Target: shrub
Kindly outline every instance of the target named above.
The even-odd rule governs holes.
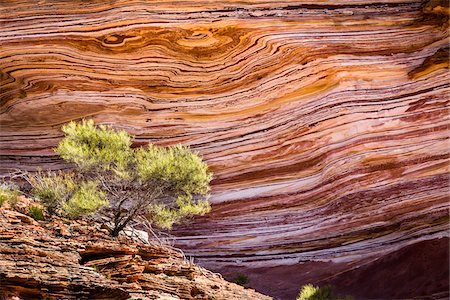
[[[70,173],[54,172],[49,172],[45,173],[40,171],[36,174],[28,175],[28,181],[32,186],[32,194],[40,200],[47,210],[49,214],[53,214],[62,215],[62,206],[71,199],[77,188],[77,183],[74,174]]]
[[[7,202],[12,206],[10,207],[15,207],[19,199],[20,193],[15,187],[5,183],[1,183],[0,186],[0,207]]]
[[[36,206],[31,206],[28,208],[28,212],[33,219],[38,221],[39,220],[44,220],[44,214],[41,208]]]
[[[242,274],[240,274],[236,276],[233,280],[233,282],[239,285],[243,286],[249,282],[249,280],[247,276]]]
[[[41,171],[36,174],[28,176],[28,181],[32,186],[32,194],[40,200],[49,213],[72,218],[91,213],[108,204],[106,199],[104,193],[97,188],[97,183],[93,181],[83,181],[78,178],[73,173],[53,172],[49,172],[45,173]]]
[[[33,192],[46,206],[50,213],[56,213],[77,216],[97,210],[109,219],[113,225],[112,235],[116,236],[132,219],[145,218],[161,228],[171,228],[172,225],[192,216],[207,213],[210,209],[208,198],[209,186],[212,176],[202,158],[185,146],[158,147],[154,145],[133,149],[131,145],[132,137],[124,131],[117,131],[105,125],[96,126],[92,120],[78,122],[71,122],[63,126],[64,138],[55,150],[65,160],[77,166],[77,174],[52,173],[35,175],[29,180],[33,187]]]
[[[339,296],[333,293],[332,288],[332,287],[328,285],[323,287],[313,286],[312,284],[308,284],[303,286],[299,294],[296,299],[297,300],[349,300],[353,299],[349,296]]]

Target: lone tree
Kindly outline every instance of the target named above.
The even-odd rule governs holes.
[[[76,165],[77,169],[72,173],[39,173],[31,176],[29,180],[33,187],[33,192],[45,204],[49,212],[70,216],[76,216],[96,211],[109,219],[112,224],[111,236],[117,236],[133,219],[144,218],[162,228],[168,228],[190,216],[205,214],[211,210],[208,200],[209,184],[213,175],[208,171],[208,165],[203,162],[200,156],[192,152],[188,147],[180,145],[165,147],[160,147],[150,144],[146,147],[131,148],[132,138],[126,131],[117,131],[106,125],[96,126],[92,120],[84,120],[80,122],[70,122],[62,127],[65,136],[55,150],[63,159]]]

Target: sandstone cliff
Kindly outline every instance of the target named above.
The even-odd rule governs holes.
[[[0,299],[146,299],[272,299],[268,297],[224,280],[220,276],[186,261],[180,253],[165,246],[143,244],[126,237],[110,238],[98,224],[81,221],[70,221],[57,218],[37,222],[28,216],[17,211],[0,208]]]
[[[56,169],[67,168],[51,150],[61,138],[60,126],[71,119],[90,118],[125,129],[136,136],[136,145],[151,142],[161,144],[186,143],[201,153],[214,172],[212,213],[196,221],[193,225],[177,228],[178,245],[205,264],[219,268],[293,266],[311,261],[328,264],[330,269],[341,263],[357,264],[367,259],[374,259],[424,240],[431,241],[448,235],[449,145],[448,0],[356,0],[322,1],[293,0],[205,1],[82,0],[23,1],[3,0],[0,5],[0,64],[1,68],[0,137],[0,163],[2,173],[12,168],[33,169],[40,167]],[[306,282],[291,281],[292,288]],[[266,284],[271,285],[277,279],[275,274]]]

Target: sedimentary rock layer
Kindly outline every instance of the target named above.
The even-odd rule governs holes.
[[[238,274],[243,274],[249,278],[249,284],[256,289],[266,294],[270,294],[277,299],[295,299],[300,287],[305,284],[312,283],[319,286],[332,285],[336,293],[343,295],[350,295],[355,299],[449,299],[449,238],[438,239],[421,241],[392,252],[370,259],[354,260],[346,262],[305,262],[297,264],[257,268],[232,266],[218,268],[225,278],[233,279]]]
[[[448,3],[444,1],[306,1],[177,1],[112,1],[2,1],[0,6],[1,126],[1,164],[3,173],[12,168],[34,169],[39,166],[56,169],[65,167],[51,150],[61,138],[60,126],[71,119],[89,118],[127,130],[136,136],[136,146],[151,142],[161,144],[186,143],[202,154],[215,174],[212,192],[213,212],[191,224],[177,229],[178,244],[203,262],[256,265],[288,264],[309,260],[347,260],[386,253],[420,240],[448,235],[449,144]]]

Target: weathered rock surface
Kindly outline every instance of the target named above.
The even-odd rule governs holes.
[[[449,238],[438,239],[421,241],[392,252],[370,258],[356,259],[344,262],[329,262],[317,261],[303,262],[296,264],[278,266],[253,268],[249,266],[244,267],[232,266],[218,268],[211,263],[212,270],[216,268],[226,278],[234,279],[237,274],[242,274],[248,277],[250,286],[265,294],[271,295],[278,299],[295,299],[301,285],[311,283],[321,286],[332,285],[335,291],[343,295],[350,295],[356,300],[379,299],[448,299],[450,295],[449,282]]]
[[[125,129],[136,135],[136,146],[152,141],[160,144],[187,143],[203,154],[215,174],[212,199],[214,206],[211,214],[177,230],[178,245],[208,264],[265,266],[290,265],[306,261],[352,261],[385,254],[418,242],[448,236],[449,182],[449,140],[448,1],[384,0],[380,1],[350,0],[328,2],[308,1],[150,1],[121,0],[113,1],[6,1],[0,4],[0,63],[2,75],[0,118],[0,163],[3,171],[12,168],[32,169],[41,166],[58,169],[65,167],[51,150],[61,138],[60,126],[71,119],[90,118]]]
[[[168,299],[272,299],[268,297],[224,280],[218,275],[187,262],[180,253],[165,246],[144,245],[125,237],[113,239],[106,235],[99,225],[75,221],[68,222],[57,219],[45,222],[36,222],[31,218],[17,211],[0,209],[0,299]]]

